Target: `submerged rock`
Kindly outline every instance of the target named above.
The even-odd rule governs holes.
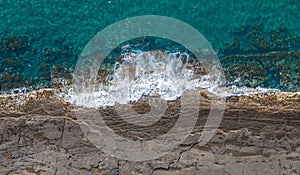
[[[236,80],[239,80],[235,83],[239,86],[258,87],[273,87],[278,88],[285,91],[290,91],[295,92],[300,90],[300,87],[298,81],[299,77],[300,57],[300,52],[296,51],[286,52],[288,51],[280,51],[276,52],[254,54],[238,54],[228,55],[220,58],[226,76],[226,80],[230,83],[232,83]]]

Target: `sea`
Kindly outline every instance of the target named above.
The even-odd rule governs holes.
[[[214,0],[210,1],[198,0],[79,0],[0,0],[0,94],[17,94],[45,88],[54,88],[61,97],[77,106],[94,107],[112,106],[117,102],[122,104],[137,101],[146,96],[155,96],[167,101],[173,101],[179,98],[185,91],[201,88],[222,97],[274,92],[300,92],[300,4],[298,0]],[[91,46],[95,51],[87,61],[92,61],[91,57],[102,59],[96,66],[88,63],[83,64],[82,59],[86,59],[86,54]],[[103,54],[101,49],[111,47],[111,41],[118,41],[107,54]],[[177,40],[167,35],[181,38]],[[136,24],[135,19],[143,20]],[[162,35],[150,35],[157,32]],[[193,45],[185,44],[191,41]],[[194,46],[199,44],[198,50]]]

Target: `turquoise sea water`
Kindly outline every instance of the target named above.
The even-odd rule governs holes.
[[[64,76],[68,78],[72,72],[80,53],[89,40],[96,34],[107,26],[126,18],[142,15],[162,15],[172,17],[187,23],[194,27],[206,37],[219,56],[229,83],[234,82],[239,86],[277,88],[287,91],[299,91],[300,77],[300,54],[298,53],[300,46],[300,4],[298,0],[250,0],[246,1],[230,0],[216,0],[212,1],[196,0],[163,0],[155,1],[135,0],[131,1],[119,0],[102,1],[88,0],[83,1],[55,0],[38,1],[34,0],[0,0],[0,36],[1,40],[0,59],[0,91],[6,91],[13,88],[32,86],[36,88],[45,87],[51,87],[53,77]],[[161,48],[155,38],[142,40],[141,43],[151,43],[154,49],[163,49],[174,48],[166,41]]]

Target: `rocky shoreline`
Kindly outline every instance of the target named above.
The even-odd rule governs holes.
[[[119,160],[105,154],[91,143],[82,130],[77,122],[80,116],[75,114],[79,109],[64,101],[51,89],[43,89],[22,95],[16,95],[0,96],[0,174],[73,174],[154,174],[230,174],[234,175],[247,174],[300,174],[300,93],[284,92],[277,92],[265,94],[257,94],[245,96],[234,96],[226,98],[226,108],[220,125],[212,139],[204,146],[199,145],[198,139],[203,125],[209,112],[211,100],[214,96],[203,89],[198,91],[203,98],[200,105],[200,110],[195,128],[188,138],[177,148],[165,156],[150,161],[138,162]],[[123,136],[128,136],[128,130],[137,131],[135,136],[141,136],[140,128],[131,127],[116,119],[113,107],[99,110],[103,114],[105,120],[116,133]],[[163,122],[157,122],[154,131],[144,132],[149,135],[142,135],[144,139],[156,133],[160,133],[166,128],[171,128],[176,118],[167,116]],[[131,104],[137,112],[144,113],[150,110],[146,100]],[[174,112],[173,117],[179,112],[177,102],[168,103],[170,109]],[[89,109],[84,109],[87,113]]]

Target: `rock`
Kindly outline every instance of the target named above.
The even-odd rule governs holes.
[[[236,84],[237,86],[264,87],[274,87],[279,88],[286,91],[299,91],[300,87],[298,82],[299,76],[300,58],[299,60],[300,55],[299,51],[275,51],[277,52],[257,53],[250,53],[229,54],[221,57],[220,61],[222,64],[227,81],[231,83],[238,79],[240,80]]]
[[[245,96],[227,97],[226,102],[226,107],[221,124],[212,139],[205,145],[200,145],[198,139],[210,108],[210,99],[215,97],[203,89],[198,92],[204,97],[201,102],[197,125],[192,133],[184,143],[168,154],[153,160],[137,162],[119,160],[104,153],[91,142],[79,125],[80,115],[75,115],[75,111],[82,110],[88,113],[89,109],[79,109],[63,101],[52,89],[44,89],[21,95],[0,96],[0,174],[108,174],[193,174],[267,174],[300,174],[300,93],[280,92]],[[166,127],[172,127],[175,121],[173,115],[179,112],[180,105],[179,101],[168,103],[168,107],[172,109],[167,114],[164,119],[152,126],[156,129],[145,132],[142,128],[127,124],[115,117],[117,114],[112,107],[98,110],[103,114],[110,127],[121,136],[138,139],[152,139],[154,134],[163,133]],[[146,100],[130,104],[136,111],[150,110]],[[123,132],[122,128],[129,132]]]

